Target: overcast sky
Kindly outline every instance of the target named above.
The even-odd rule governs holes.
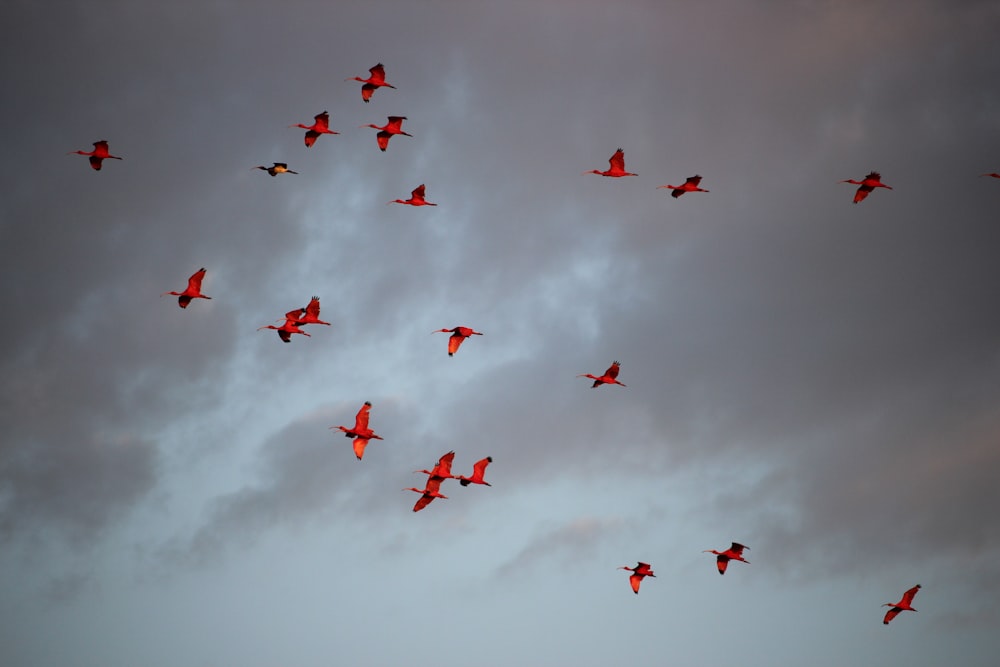
[[[996,1],[397,2],[35,2],[16,0],[0,6],[5,166],[0,203],[0,278],[0,663],[20,667],[240,667],[596,665],[692,666],[994,665],[1000,646],[1000,307],[1000,180],[979,175],[1000,170],[1000,8]],[[444,481],[444,498],[413,514],[421,474],[451,449],[457,475],[489,455],[488,487]],[[315,296],[328,322],[285,344],[265,326]],[[376,434],[360,463],[341,432],[366,400]],[[335,132],[306,149],[299,127],[326,109]],[[356,80],[381,61],[389,83],[364,104]],[[711,554],[736,540],[751,549],[720,578]],[[205,295],[182,311],[173,296],[203,266]],[[884,606],[918,583],[915,608],[883,626]],[[874,169],[889,186],[853,205],[854,180]],[[94,172],[79,154],[104,138],[118,157]],[[446,335],[430,332],[462,325],[481,331],[449,359]],[[380,153],[373,128],[405,115],[402,135]],[[646,561],[656,573],[635,596],[622,569]],[[673,198],[665,188],[698,173],[707,192]],[[434,207],[386,206],[423,183]],[[632,178],[597,177],[620,146]],[[590,385],[616,359],[627,387]],[[300,173],[273,177],[252,167],[276,162]]]

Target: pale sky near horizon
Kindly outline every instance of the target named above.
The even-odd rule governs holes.
[[[994,665],[1000,622],[1000,309],[1000,179],[979,175],[1000,170],[1000,7],[996,2],[465,2],[15,2],[3,4],[2,114],[8,162],[0,203],[4,325],[0,330],[0,665],[16,667],[239,667],[595,665],[694,666]],[[444,482],[443,498],[414,514],[419,473],[452,449],[458,475],[489,454],[488,487]],[[320,295],[323,325],[283,345],[274,332],[258,330]],[[377,434],[359,463],[339,430],[367,399]],[[207,296],[182,311],[172,296],[200,266]],[[380,61],[395,89],[380,88],[366,105],[356,80]],[[118,157],[96,172],[75,152],[103,138]],[[335,132],[306,149],[300,128],[325,109]],[[406,132],[381,153],[371,128],[401,114]],[[751,549],[720,578],[711,554],[735,540]],[[918,583],[915,608],[883,626],[884,606]],[[855,206],[850,183],[875,170],[887,185]],[[463,325],[482,330],[449,359],[446,335],[431,331]],[[640,560],[656,571],[635,596],[622,569]],[[697,173],[708,191],[674,198],[663,188]],[[619,146],[633,178],[596,177]],[[423,183],[433,207],[386,205]],[[589,385],[615,359],[626,387]],[[251,167],[276,161],[300,173],[273,178]]]

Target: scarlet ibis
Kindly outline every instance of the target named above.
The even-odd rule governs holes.
[[[434,478],[442,480],[452,477],[451,472],[451,467],[455,454],[453,450],[440,457],[437,463],[431,471],[426,469],[414,471],[429,475],[429,479]]]
[[[493,460],[491,456],[489,456],[474,463],[472,477],[458,476],[453,476],[453,478],[458,479],[461,486],[467,486],[472,483],[490,486],[492,485],[484,480],[484,476],[486,468]]]
[[[986,173],[979,175],[982,177],[989,176],[987,177],[992,177],[1000,179],[1000,173],[996,173],[995,172],[991,173]]]
[[[288,127],[296,127],[306,129],[307,131],[304,138],[306,148],[312,147],[321,134],[328,134],[335,135],[340,133],[338,132],[329,130],[329,115],[327,111],[324,111],[314,117],[314,123],[309,126],[302,124],[291,125]]]
[[[474,331],[473,329],[466,327],[461,326],[450,329],[442,329],[431,332],[432,333],[444,332],[453,334],[449,337],[448,352],[448,356],[453,356],[464,341],[464,340],[472,335],[484,335],[483,333]]]
[[[312,335],[300,329],[296,322],[295,318],[286,318],[285,322],[280,327],[272,325],[266,325],[258,328],[258,331],[264,329],[271,329],[276,330],[279,337],[284,343],[291,343],[291,334],[300,334],[309,337]],[[296,313],[301,311],[291,311],[291,313]]]
[[[685,183],[678,185],[666,185],[658,186],[657,189],[666,188],[672,190],[671,197],[678,198],[687,192],[709,192],[708,190],[700,188],[699,185],[702,179],[701,175],[695,175],[686,179]]]
[[[603,384],[616,384],[625,387],[626,385],[617,380],[620,369],[620,364],[618,361],[614,361],[601,377],[588,374],[581,374],[576,377],[585,377],[594,380],[592,387],[593,389]]]
[[[374,439],[383,440],[383,438],[372,431],[369,427],[369,414],[371,407],[371,403],[366,401],[357,413],[354,427],[350,429],[344,426],[328,427],[331,429],[337,428],[345,433],[345,437],[354,438],[353,446],[354,452],[358,460],[362,460],[365,448],[367,446],[370,439]]]
[[[905,592],[899,602],[893,603],[886,603],[880,606],[887,606],[891,607],[886,613],[883,620],[883,624],[887,624],[902,611],[906,610],[915,612],[918,611],[911,606],[913,599],[921,587],[921,585],[916,585]]]
[[[256,169],[264,170],[273,177],[281,173],[298,174],[298,172],[288,169],[286,163],[280,163],[274,162],[272,167],[258,166],[251,168]]]
[[[850,179],[839,181],[843,183],[849,183],[859,185],[854,197],[853,203],[857,204],[866,198],[875,188],[880,187],[888,189],[892,189],[891,187],[882,183],[880,179],[881,177],[879,172],[871,171],[864,179],[859,181]]]
[[[649,564],[642,562],[638,562],[637,566],[633,568],[626,566],[622,566],[616,569],[622,569],[632,571],[633,573],[630,577],[630,584],[635,594],[638,594],[641,582],[644,577],[649,576],[655,578],[655,575],[651,569]]]
[[[307,324],[317,324],[330,325],[330,323],[319,319],[320,307],[320,298],[317,296],[312,296],[310,302],[306,307],[299,309],[300,314],[295,319],[295,324],[300,326]]]
[[[441,494],[439,490],[441,481],[430,478],[424,489],[419,489],[415,487],[410,487],[402,490],[410,490],[422,494],[413,507],[413,512],[417,512],[421,510],[429,504],[436,498],[448,499],[446,495]]]
[[[392,203],[405,204],[416,206],[437,206],[437,204],[428,202],[425,199],[425,185],[421,184],[411,192],[411,198],[407,200],[397,199],[387,202],[387,205]]]
[[[363,125],[358,127],[368,127],[380,130],[377,134],[377,140],[380,150],[385,152],[391,137],[398,134],[413,137],[409,133],[402,131],[401,126],[406,117],[398,116],[388,116],[388,123],[382,127],[372,124]]]
[[[720,575],[724,575],[728,566],[729,560],[737,560],[749,564],[742,556],[743,550],[749,550],[749,547],[735,542],[733,542],[730,548],[722,552],[714,550],[704,550],[705,553],[717,554],[717,567]]]
[[[95,170],[101,170],[103,160],[107,158],[122,160],[122,157],[111,155],[109,152],[109,145],[107,140],[101,140],[93,143],[94,148],[91,152],[77,151],[72,151],[66,154],[77,154],[89,156],[89,160],[91,167]]]
[[[375,90],[380,87],[387,87],[395,89],[395,86],[385,82],[385,71],[382,62],[369,69],[370,76],[367,80],[360,77],[348,77],[345,81],[355,80],[363,83],[362,90],[362,98],[365,103],[369,103],[372,96]]]
[[[596,174],[609,177],[637,176],[637,174],[625,171],[624,166],[624,154],[623,149],[619,147],[609,160],[609,167],[608,171],[591,170],[583,173],[586,174]]]
[[[178,296],[178,305],[182,308],[186,308],[193,298],[211,299],[211,297],[201,294],[201,288],[202,282],[206,273],[206,268],[201,268],[189,277],[187,288],[182,292],[171,291],[161,294],[161,297],[165,295],[173,295]]]

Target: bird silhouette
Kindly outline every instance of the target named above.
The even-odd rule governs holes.
[[[437,206],[437,204],[428,202],[425,199],[425,185],[421,184],[411,192],[411,198],[407,200],[397,199],[387,202],[387,205],[392,203],[405,204],[413,206]]]
[[[678,198],[687,192],[709,192],[708,190],[700,188],[699,185],[702,179],[701,175],[695,175],[686,179],[685,183],[678,185],[666,185],[658,186],[658,189],[666,188],[672,190],[671,194],[673,198]]]
[[[431,332],[431,334],[441,332],[453,334],[449,337],[448,352],[448,356],[453,356],[464,341],[464,340],[472,335],[484,335],[483,333],[477,332],[470,328],[461,326],[450,329],[442,329]]]
[[[638,594],[641,583],[644,577],[648,576],[656,578],[654,572],[650,569],[650,565],[639,561],[636,567],[622,566],[616,569],[622,569],[632,571],[633,573],[630,577],[630,585],[635,594]]]
[[[879,172],[872,171],[863,179],[859,181],[850,179],[839,181],[845,183],[855,184],[859,186],[854,196],[853,203],[857,204],[865,199],[875,188],[879,187],[888,189],[892,189],[891,187],[882,183],[880,179],[881,177]]]
[[[585,377],[594,380],[592,388],[595,388],[604,384],[616,384],[625,387],[626,385],[617,380],[620,369],[620,363],[617,361],[613,361],[611,365],[602,376],[595,376],[591,374],[581,374],[576,377]]]
[[[609,169],[605,171],[593,170],[582,172],[585,174],[596,174],[609,177],[637,176],[637,174],[625,171],[624,164],[624,153],[622,148],[618,148],[617,150],[609,160]]]
[[[366,401],[356,415],[356,419],[354,427],[350,428],[343,426],[331,426],[330,429],[336,428],[344,432],[346,437],[354,439],[353,444],[354,452],[358,460],[362,460],[365,449],[371,439],[383,440],[383,438],[375,433],[369,426],[369,415],[372,404]]]
[[[378,145],[381,151],[385,152],[387,148],[389,141],[393,135],[402,135],[412,137],[412,135],[406,132],[401,129],[402,121],[407,119],[403,116],[388,116],[388,123],[384,126],[379,126],[372,124],[362,125],[361,128],[368,127],[380,130],[377,134],[377,139]]]
[[[178,305],[182,308],[186,308],[194,298],[208,299],[212,298],[201,293],[202,282],[206,273],[206,268],[201,268],[189,277],[187,286],[185,290],[181,292],[171,291],[161,294],[161,297],[165,295],[173,295],[178,296]]]
[[[890,608],[886,613],[883,620],[883,624],[887,625],[893,619],[902,611],[918,611],[912,607],[911,604],[917,592],[921,589],[921,585],[918,584],[905,592],[899,602],[891,603],[886,603],[880,606],[889,606]]]
[[[452,477],[459,480],[461,486],[467,486],[471,483],[489,486],[492,485],[484,480],[484,476],[486,468],[493,460],[491,456],[489,456],[476,462],[473,467],[473,472],[471,477],[467,477],[459,475]]]
[[[363,101],[368,104],[375,90],[380,87],[396,88],[394,86],[385,82],[385,71],[382,62],[369,69],[370,75],[366,80],[358,76],[346,78],[345,81],[358,81],[363,83],[361,91]]]
[[[314,117],[314,123],[308,126],[303,124],[290,125],[289,127],[295,127],[302,128],[307,130],[304,137],[304,143],[307,148],[312,147],[321,134],[328,134],[335,135],[340,133],[338,132],[329,130],[329,115],[327,111],[324,111]]]
[[[273,177],[274,177],[281,173],[298,174],[298,172],[288,169],[286,163],[279,163],[275,162],[271,167],[266,167],[262,165],[253,167],[252,169],[257,169],[265,171]]]
[[[78,150],[69,152],[66,154],[77,154],[89,156],[89,163],[94,170],[101,170],[102,166],[103,160],[107,158],[121,160],[124,158],[109,154],[109,145],[107,140],[100,140],[93,143],[94,149],[88,152]]]
[[[714,550],[705,550],[704,553],[711,553],[717,555],[717,567],[720,575],[724,575],[727,569],[730,560],[737,560],[749,564],[742,556],[743,550],[749,550],[749,547],[735,542],[733,542],[730,548],[722,552]]]

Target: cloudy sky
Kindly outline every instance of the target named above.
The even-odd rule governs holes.
[[[0,663],[22,667],[317,667],[335,665],[727,665],[993,665],[1000,646],[1000,491],[1000,180],[978,175],[1000,169],[1000,6],[991,1],[511,2],[32,2],[3,3],[2,114],[7,171],[0,199],[0,305]],[[458,474],[489,454],[491,487],[443,484],[445,499],[412,513],[421,470],[452,449]],[[331,327],[309,326],[287,346],[271,331],[256,331],[316,295]],[[378,434],[360,463],[339,430],[366,400]],[[297,127],[325,109],[335,132],[307,150]],[[365,104],[354,80],[382,61],[390,83]],[[752,549],[721,578],[709,553],[735,540]],[[884,606],[919,582],[916,609],[883,627]],[[855,206],[849,183],[874,169],[889,186]],[[203,266],[205,299],[181,311],[173,296]],[[101,138],[121,157],[95,172],[79,154]],[[370,128],[392,114],[408,118],[383,154]],[[429,332],[462,325],[482,331],[449,359],[446,336]],[[698,173],[708,191],[675,199],[659,188]],[[580,373],[598,374],[619,359],[623,386],[592,388]],[[635,596],[622,569],[642,560],[657,572]],[[619,146],[635,178],[596,177]],[[434,207],[386,206],[422,183]],[[300,174],[272,177],[251,167],[283,161]]]

